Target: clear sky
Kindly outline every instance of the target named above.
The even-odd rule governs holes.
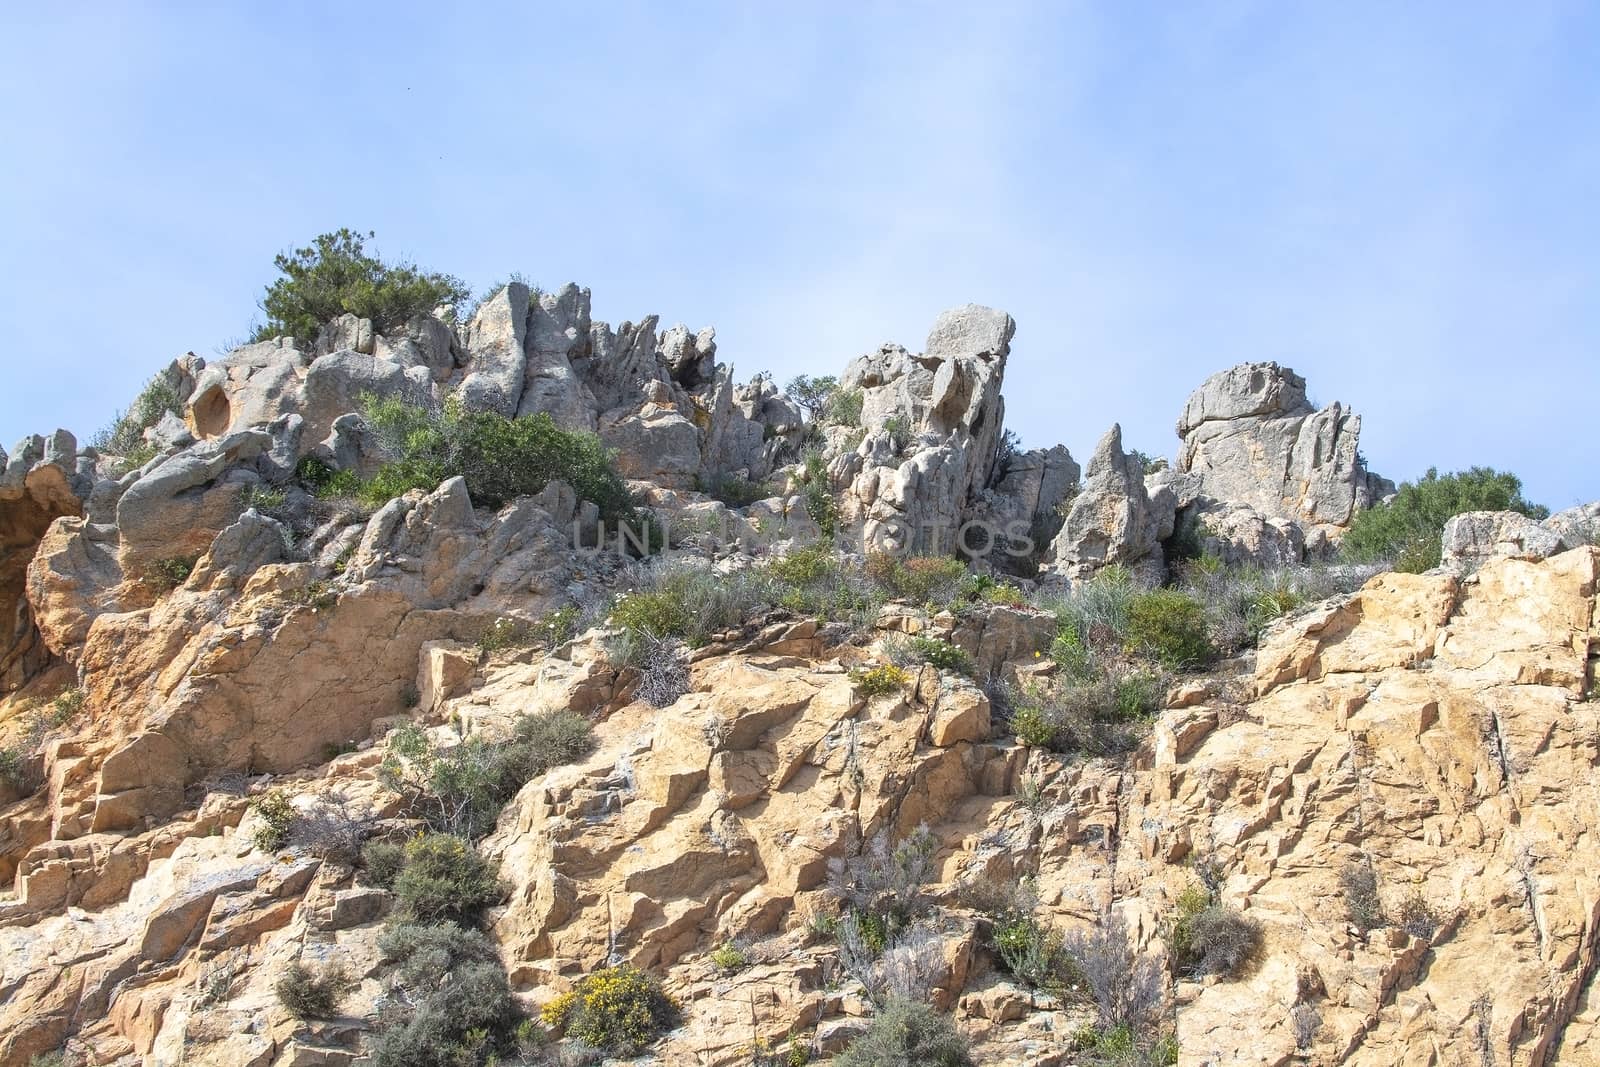
[[[1009,310],[1019,325],[1007,379],[1008,421],[1029,447],[1064,442],[1082,459],[1113,420],[1133,447],[1171,456],[1182,400],[1206,375],[1242,360],[1277,359],[1304,374],[1318,403],[1342,400],[1364,414],[1363,451],[1390,478],[1484,463],[1522,474],[1530,496],[1557,508],[1600,497],[1595,424],[1600,402],[1600,7],[1583,4],[1372,3],[706,4],[441,5],[385,2],[7,4],[1,18],[0,440],[65,426],[87,437],[165,361],[189,349],[206,357],[247,331],[275,252],[340,226],[377,230],[376,248],[484,285],[515,270],[547,288],[573,279],[593,289],[596,316],[717,326],[721,354],[740,374],[836,373],[853,356],[891,339],[917,350],[939,309],[973,300]]]

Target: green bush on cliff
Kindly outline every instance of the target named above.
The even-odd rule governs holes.
[[[1416,483],[1403,483],[1393,499],[1360,512],[1342,542],[1342,555],[1355,562],[1392,560],[1396,570],[1419,573],[1438,565],[1441,557],[1441,536],[1444,525],[1453,516],[1471,511],[1514,511],[1536,519],[1548,518],[1548,509],[1525,500],[1518,476],[1485,467],[1441,475],[1433,467]]]
[[[387,263],[366,251],[364,242],[374,236],[345,229],[318,235],[311,245],[276,255],[273,265],[282,276],[269,286],[260,304],[267,321],[252,332],[253,343],[284,335],[314,340],[323,325],[347,312],[372,321],[375,330],[392,330],[416,315],[428,314],[441,305],[457,306],[470,295],[463,281],[445,274],[420,271],[409,263]]]
[[[363,407],[364,417],[378,439],[388,461],[356,491],[368,504],[379,505],[414,488],[430,491],[451,477],[462,476],[475,505],[495,509],[518,497],[539,493],[553,479],[570,484],[579,498],[596,504],[602,519],[642,525],[631,492],[613,464],[610,453],[595,434],[561,429],[547,413],[509,418],[494,412],[470,412],[454,402],[437,411],[395,399],[368,398]]]

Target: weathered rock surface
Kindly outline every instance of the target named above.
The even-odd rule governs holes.
[[[1052,548],[1055,569],[1071,578],[1088,577],[1104,566],[1113,564],[1159,571],[1162,565],[1162,551],[1159,541],[1159,523],[1145,488],[1143,467],[1138,457],[1123,452],[1120,426],[1114,425],[1101,439],[1085,469],[1084,484],[1074,500]]]
[[[1442,561],[1446,566],[1473,567],[1492,557],[1507,557],[1531,560],[1544,559],[1568,547],[1560,533],[1539,521],[1515,512],[1480,512],[1462,513],[1447,520],[1442,533]]]
[[[1307,399],[1304,378],[1275,363],[1245,363],[1210,377],[1190,397],[1176,428],[1182,443],[1176,469],[1200,476],[1203,494],[1216,500],[1248,504],[1264,516],[1290,519],[1318,528],[1343,529],[1358,511],[1393,491],[1393,485],[1367,471],[1359,452],[1360,417],[1337,403],[1318,412]]]
[[[841,380],[842,389],[861,391],[860,444],[831,463],[830,480],[843,491],[840,513],[846,532],[868,546],[880,548],[899,546],[920,551],[950,551],[977,495],[988,486],[1002,429],[1003,405],[1000,390],[1015,322],[1003,312],[971,304],[942,314],[932,329],[923,354],[915,356],[892,344],[852,361]]]
[[[731,572],[766,550],[819,537],[794,467],[756,503],[731,507],[700,491],[726,476],[760,482],[783,470],[809,432],[795,406],[764,378],[736,386],[709,330],[593,322],[587,289],[533,295],[514,282],[460,328],[423,316],[388,337],[345,315],[308,344],[285,339],[163,371],[190,399],[187,422],[152,426],[153,459],[123,474],[62,431],[0,457],[0,740],[20,737],[22,712],[75,689],[80,703],[22,763],[36,789],[0,788],[0,1064],[59,1049],[115,1067],[352,1064],[387,995],[377,943],[392,897],[357,877],[341,834],[407,835],[419,825],[379,773],[386,730],[416,720],[440,743],[504,736],[520,713],[561,706],[591,718],[597,744],[586,757],[527,782],[482,844],[509,891],[487,919],[523,1007],[536,1008],[608,962],[650,969],[683,1005],[684,1023],[653,1047],[654,1062],[737,1067],[794,1033],[830,1055],[865,1030],[871,1007],[809,919],[837,906],[828,881],[875,838],[932,833],[930,996],[974,1042],[977,1063],[1071,1064],[1089,1005],[1025,988],[998,965],[959,887],[973,877],[1036,887],[1040,920],[1065,933],[1117,912],[1142,953],[1164,957],[1176,900],[1206,871],[1226,902],[1263,926],[1264,950],[1237,979],[1168,982],[1164,1009],[1189,1064],[1600,1064],[1600,868],[1591,855],[1600,781],[1597,504],[1539,522],[1500,514],[1461,515],[1445,533],[1447,567],[1425,575],[1388,574],[1274,625],[1258,652],[1213,677],[1180,679],[1138,751],[1116,759],[1056,756],[1010,737],[1006,691],[921,664],[892,692],[866,699],[849,672],[884,661],[900,633],[944,638],[970,656],[977,679],[1048,679],[1055,616],[1026,606],[975,603],[959,613],[894,601],[861,633],[774,610],[689,652],[689,691],[663,709],[636,701],[637,672],[610,663],[599,631],[558,646],[486,655],[474,642],[489,624],[602,598],[628,563],[572,550],[573,526],[592,533],[598,513],[559,481],[492,514],[475,508],[459,478],[376,509],[314,499],[291,475],[305,454],[360,472],[377,461],[371,434],[351,407],[367,390],[552,419],[610,442],[648,507],[682,525],[672,536]],[[920,356],[889,345],[852,363],[843,383],[861,391],[862,424],[822,432],[844,532],[948,552],[964,522],[1054,534],[1040,556],[1051,573],[1075,580],[1113,563],[1156,574],[1166,540],[1189,533],[1225,561],[1281,567],[1317,550],[1385,489],[1357,460],[1358,420],[1339,406],[1315,413],[1292,371],[1254,363],[1212,378],[1188,403],[1179,470],[1147,475],[1112,427],[1082,472],[1063,447],[1001,456],[1001,382],[1015,324],[1002,312],[971,306],[941,315]],[[340,962],[358,982],[340,1019],[304,1024],[281,1008],[272,984],[292,961]],[[251,798],[280,788],[316,835],[261,852]],[[1355,926],[1340,875],[1353,864],[1374,871],[1386,923]],[[725,974],[707,956],[730,939],[748,947],[749,965]]]

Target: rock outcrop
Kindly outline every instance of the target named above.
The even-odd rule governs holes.
[[[394,727],[414,724],[438,746],[505,741],[525,713],[564,708],[589,720],[593,748],[523,784],[479,844],[507,891],[484,916],[521,1009],[536,1010],[600,967],[627,962],[658,976],[684,1016],[651,1047],[654,1063],[741,1067],[793,1036],[827,1058],[867,1028],[873,1006],[826,930],[842,878],[874,848],[928,832],[923,971],[928,997],[971,1040],[976,1062],[1070,1066],[1095,1009],[1075,989],[1031,989],[1001,958],[973,893],[1028,884],[1043,928],[1065,935],[1114,921],[1139,955],[1166,963],[1154,1026],[1175,1032],[1180,1062],[1199,1064],[1600,1064],[1600,869],[1590,849],[1600,792],[1599,504],[1538,521],[1503,512],[1460,515],[1443,532],[1446,565],[1423,575],[1386,574],[1272,624],[1256,649],[1158,692],[1144,739],[1119,756],[1062,755],[1018,741],[1020,699],[1068,673],[1050,659],[1058,621],[1007,586],[975,579],[959,604],[854,600],[860,556],[847,562],[834,622],[807,617],[787,595],[681,653],[682,693],[664,695],[603,625],[609,598],[649,562],[584,548],[603,532],[597,507],[560,480],[495,510],[477,507],[460,477],[370,507],[317,496],[296,468],[307,455],[365,475],[382,459],[357,403],[367,393],[552,420],[606,441],[640,501],[722,584],[773,578],[759,558],[820,539],[816,488],[832,489],[844,547],[968,553],[982,569],[1070,585],[1114,564],[1156,580],[1176,539],[1231,563],[1288,567],[1319,551],[1387,490],[1356,452],[1359,419],[1338,405],[1317,413],[1291,370],[1251,363],[1210,379],[1188,402],[1177,470],[1149,472],[1112,426],[1082,471],[1064,447],[1015,452],[1004,437],[1002,383],[1015,325],[1006,313],[970,305],[941,315],[918,356],[891,344],[852,362],[840,384],[860,401],[859,426],[812,427],[768,379],[736,385],[710,330],[594,322],[587,289],[536,292],[512,282],[461,325],[424,315],[387,334],[347,314],[309,340],[284,338],[163,371],[186,413],[148,426],[138,467],[57,435],[27,439],[0,460],[0,742],[0,895],[0,1064],[64,1048],[81,1061],[118,1067],[352,1064],[395,996],[379,941],[395,899],[355,858],[362,837],[409,840],[426,822],[385,766]],[[1174,963],[1174,915],[1200,882],[1263,933],[1260,950],[1235,976],[1198,979]],[[341,964],[354,982],[339,1019],[295,1019],[273,990],[285,967],[296,962]],[[274,841],[262,796],[287,797],[295,833]],[[1020,545],[1004,566],[962,533],[966,526]],[[507,650],[486,637],[538,622],[548,635]],[[800,446],[821,448],[829,486],[810,485]],[[1353,900],[1349,871],[1370,875],[1374,899]],[[718,967],[712,950],[733,943],[744,964]]]
[[[834,459],[829,469],[833,484],[843,488],[840,516],[846,535],[871,548],[944,552],[954,548],[971,505],[989,483],[1002,430],[1003,402],[1000,391],[1015,324],[1006,313],[971,304],[942,314],[932,329],[922,354],[916,356],[893,344],[852,361],[840,381],[840,388],[861,394],[859,442]],[[836,427],[833,432],[847,445],[857,438],[847,427]]]
[[[1393,491],[1393,484],[1368,472],[1359,451],[1360,417],[1337,403],[1318,412],[1307,399],[1305,380],[1291,370],[1271,362],[1241,364],[1208,378],[1189,398],[1176,427],[1181,441],[1176,470],[1199,477],[1201,493],[1211,499],[1249,505],[1266,518],[1286,518],[1305,525],[1314,538],[1335,535],[1351,522],[1356,512]]]
[[[1115,564],[1159,573],[1163,563],[1158,521],[1145,486],[1145,473],[1140,459],[1123,451],[1120,425],[1114,425],[1100,440],[1084,472],[1084,484],[1072,503],[1052,548],[1056,569],[1072,578],[1086,578],[1104,566]]]

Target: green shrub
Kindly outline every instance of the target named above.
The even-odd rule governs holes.
[[[710,953],[711,962],[720,970],[726,973],[731,973],[743,969],[750,961],[747,953],[735,942],[729,941],[719,946]]]
[[[403,924],[387,930],[378,941],[383,960],[393,968],[389,981],[396,994],[387,998],[373,1031],[369,1048],[375,1067],[459,1067],[491,1063],[515,1050],[523,1028],[495,945],[480,932],[447,923],[436,925]]]
[[[297,1019],[328,1019],[337,1015],[339,1005],[346,995],[358,984],[336,965],[317,971],[298,961],[289,965],[276,982],[274,987],[279,1003]]]
[[[852,1043],[836,1060],[837,1067],[970,1067],[973,1063],[967,1042],[951,1021],[928,1005],[904,1000],[891,1000],[875,1014],[866,1032]]]
[[[573,989],[547,1004],[541,1011],[541,1017],[546,1025],[572,1039],[617,1056],[637,1056],[660,1034],[678,1024],[678,1006],[662,989],[655,979],[629,966],[604,968],[580,979]]]
[[[311,246],[276,255],[273,265],[283,276],[269,285],[261,303],[267,321],[253,332],[252,342],[283,335],[314,340],[323,325],[347,312],[372,320],[375,331],[392,330],[417,315],[429,314],[439,305],[457,306],[470,295],[463,282],[444,274],[421,272],[408,263],[388,264],[364,251],[364,241],[373,237],[344,228],[317,236]]]
[[[971,676],[975,668],[971,656],[963,649],[945,640],[918,635],[911,638],[906,644],[911,655],[920,662],[926,663],[942,670],[948,670]]]
[[[802,496],[807,515],[817,524],[824,538],[830,539],[835,535],[837,527],[837,504],[834,497],[825,459],[820,453],[811,453],[805,456],[801,472]]]
[[[902,559],[888,552],[875,552],[868,556],[865,568],[867,575],[890,595],[918,604],[928,604],[941,609],[950,603],[965,587],[976,596],[979,587],[967,585],[974,577],[962,561],[953,557],[919,556]]]
[[[491,411],[470,412],[454,401],[438,412],[393,399],[367,399],[363,413],[388,460],[359,490],[360,497],[375,506],[413,489],[431,490],[450,477],[462,476],[473,501],[479,507],[498,508],[520,496],[535,495],[554,479],[570,485],[580,499],[596,504],[603,520],[637,524],[641,521],[631,492],[612,464],[611,455],[595,434],[560,429],[548,413],[509,418]]]
[[[851,671],[849,676],[853,686],[862,695],[869,698],[876,696],[902,692],[911,682],[911,676],[902,668],[892,665],[881,665],[870,668],[858,668]]]
[[[184,583],[192,573],[198,557],[171,557],[154,560],[144,566],[139,576],[140,583],[160,594],[170,592]]]
[[[50,703],[50,714],[47,721],[48,726],[53,728],[64,725],[78,715],[84,708],[86,701],[86,693],[80,687],[72,687],[58,694]]]
[[[247,486],[241,493],[239,499],[241,508],[247,510],[252,508],[264,514],[268,514],[283,508],[287,499],[287,494],[283,489],[258,483]]]
[[[774,495],[771,488],[767,483],[729,475],[723,476],[703,485],[697,477],[697,489],[717,500],[731,507],[740,508],[768,498]]]
[[[895,844],[887,832],[877,834],[857,857],[830,863],[829,888],[847,912],[847,917],[855,920],[874,951],[880,951],[928,909],[930,903],[924,891],[932,877],[937,841],[925,825],[920,827]]]
[[[252,836],[253,845],[263,852],[275,852],[287,843],[291,830],[297,818],[297,812],[287,795],[279,790],[271,790],[258,798],[250,805],[258,816],[259,822]]]
[[[404,849],[404,863],[393,884],[398,913],[403,919],[430,922],[473,919],[483,909],[500,898],[501,892],[494,871],[465,839],[449,834],[427,833],[408,842]]]
[[[1026,913],[1002,919],[994,928],[991,937],[991,944],[1003,968],[1026,985],[1055,992],[1064,991],[1080,981],[1076,963],[1065,950],[1061,935]]]
[[[1175,970],[1192,976],[1217,975],[1228,978],[1236,977],[1245,965],[1259,954],[1263,938],[1260,924],[1216,900],[1215,895],[1197,883],[1179,896],[1169,938]]]
[[[48,1052],[36,1054],[28,1060],[27,1067],[69,1067],[69,1062],[64,1051],[60,1050],[55,1050]]]
[[[1138,745],[1143,726],[1160,710],[1165,691],[1165,679],[1155,672],[1122,666],[1101,669],[1097,664],[1087,677],[1067,673],[1052,683],[1031,685],[1012,695],[1011,730],[1022,743],[1064,753],[1080,752],[1089,755],[1108,755],[1130,750]]]
[[[1522,496],[1520,479],[1513,474],[1477,466],[1464,471],[1441,475],[1432,467],[1417,483],[1403,483],[1392,500],[1358,512],[1341,544],[1342,555],[1352,561],[1392,560],[1396,570],[1418,573],[1440,564],[1442,527],[1452,516],[1471,511],[1515,511],[1539,520],[1548,517],[1548,509],[1531,503]]]
[[[1102,568],[1092,579],[1075,583],[1067,593],[1043,605],[1056,614],[1059,636],[1070,636],[1080,648],[1093,651],[1120,648],[1126,635],[1131,604],[1140,591],[1131,574],[1119,565]]]
[[[1357,589],[1378,570],[1378,565],[1319,565],[1264,568],[1252,566],[1228,567],[1216,556],[1202,556],[1181,567],[1181,588],[1204,606],[1210,641],[1222,654],[1257,645],[1262,632],[1271,622],[1308,604]]]
[[[387,889],[392,888],[405,863],[405,850],[403,845],[391,841],[375,840],[367,844],[362,850],[361,861],[365,881],[372,885]]]
[[[575,637],[581,614],[576,607],[569,605],[551,611],[536,621],[510,617],[497,618],[480,636],[476,646],[482,651],[490,653],[509,649],[532,648],[555,648]]]
[[[15,746],[0,747],[0,780],[19,792],[30,792],[27,771],[27,754]]]
[[[516,720],[511,739],[495,743],[477,734],[449,747],[436,747],[421,728],[409,724],[391,733],[385,760],[378,769],[383,782],[410,799],[413,807],[437,829],[473,840],[491,831],[503,805],[527,782],[556,766],[579,759],[593,749],[591,725],[585,716],[563,708],[522,716]]]
[[[1168,668],[1176,670],[1202,666],[1213,658],[1215,651],[1209,640],[1204,609],[1200,603],[1183,591],[1172,589],[1154,589],[1136,595],[1128,606],[1128,623],[1124,640],[1128,650],[1152,657]]]
[[[825,409],[821,412],[820,421],[830,425],[853,427],[860,427],[864,403],[864,393],[859,389],[837,388],[830,394]]]
[[[837,391],[839,383],[836,377],[798,375],[785,386],[784,392],[792,400],[813,420],[817,419],[826,407],[831,396]]]

